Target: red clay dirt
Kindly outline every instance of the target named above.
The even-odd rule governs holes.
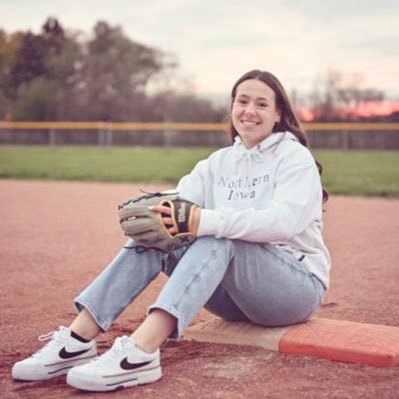
[[[47,182],[0,180],[0,267],[2,283],[1,293],[0,398],[98,398],[103,397],[152,399],[165,398],[271,398],[275,399],[328,398],[365,398],[392,399],[399,398],[399,367],[379,368],[301,356],[270,352],[262,348],[181,341],[166,343],[162,349],[163,378],[156,383],[128,389],[109,394],[80,392],[66,385],[64,376],[45,382],[12,382],[10,371],[13,363],[29,355],[40,347],[37,337],[62,325],[68,325],[75,315],[72,300],[103,268],[119,250],[125,241],[117,221],[116,207],[119,202],[138,193],[139,189],[156,190],[167,188],[166,186],[101,183]],[[317,316],[324,318],[394,326],[399,326],[399,200],[332,196],[325,207],[325,237],[333,258],[331,287]],[[117,321],[111,330],[98,338],[100,352],[106,350],[116,336],[130,333],[143,318],[147,307],[154,299],[165,280],[161,275]],[[212,318],[206,311],[201,311],[194,323]]]

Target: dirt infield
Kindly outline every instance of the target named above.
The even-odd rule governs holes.
[[[72,300],[102,269],[113,257],[125,241],[116,220],[116,203],[138,192],[139,188],[154,190],[166,187],[145,185],[53,182],[39,182],[0,180],[0,221],[1,321],[0,398],[98,398],[106,395],[80,392],[67,386],[63,377],[47,382],[13,382],[10,377],[10,369],[13,363],[39,348],[37,337],[62,325],[68,325],[74,315]],[[168,342],[162,349],[163,378],[157,383],[107,394],[107,397],[151,399],[166,398],[299,398],[399,398],[399,367],[383,369],[300,356],[280,354],[253,347],[242,347],[181,341],[176,343]],[[325,236],[333,258],[331,288],[317,317],[399,326],[399,200],[339,197],[333,196],[325,207]],[[155,297],[165,278],[161,275],[120,318],[109,332],[99,337],[99,347],[101,352],[108,348],[115,336],[130,333],[143,318],[147,307]],[[203,310],[195,321],[207,320],[213,317]]]

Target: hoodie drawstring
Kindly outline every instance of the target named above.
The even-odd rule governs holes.
[[[237,175],[241,163],[245,162],[246,166],[246,175],[248,176],[251,170],[252,170],[252,166],[253,162],[261,163],[264,156],[261,151],[261,146],[258,144],[253,148],[249,150],[244,147],[240,140],[236,140],[236,150],[234,153],[234,158],[233,173]]]

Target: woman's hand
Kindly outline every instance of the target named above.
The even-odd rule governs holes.
[[[161,214],[163,222],[167,226],[171,226],[167,229],[172,236],[178,233],[176,226],[173,225],[171,214],[171,208],[166,206],[157,205],[150,208],[154,212],[156,212]],[[192,235],[197,236],[200,220],[201,210],[199,207],[195,207],[192,220],[189,226],[190,232]]]

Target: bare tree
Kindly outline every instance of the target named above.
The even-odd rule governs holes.
[[[315,87],[310,96],[311,109],[315,116],[315,120],[324,121],[354,120],[358,119],[358,109],[363,103],[373,101],[380,101],[384,99],[384,93],[380,90],[373,88],[361,88],[361,79],[358,75],[346,76],[339,70],[329,69],[323,77],[318,77],[315,82]]]

